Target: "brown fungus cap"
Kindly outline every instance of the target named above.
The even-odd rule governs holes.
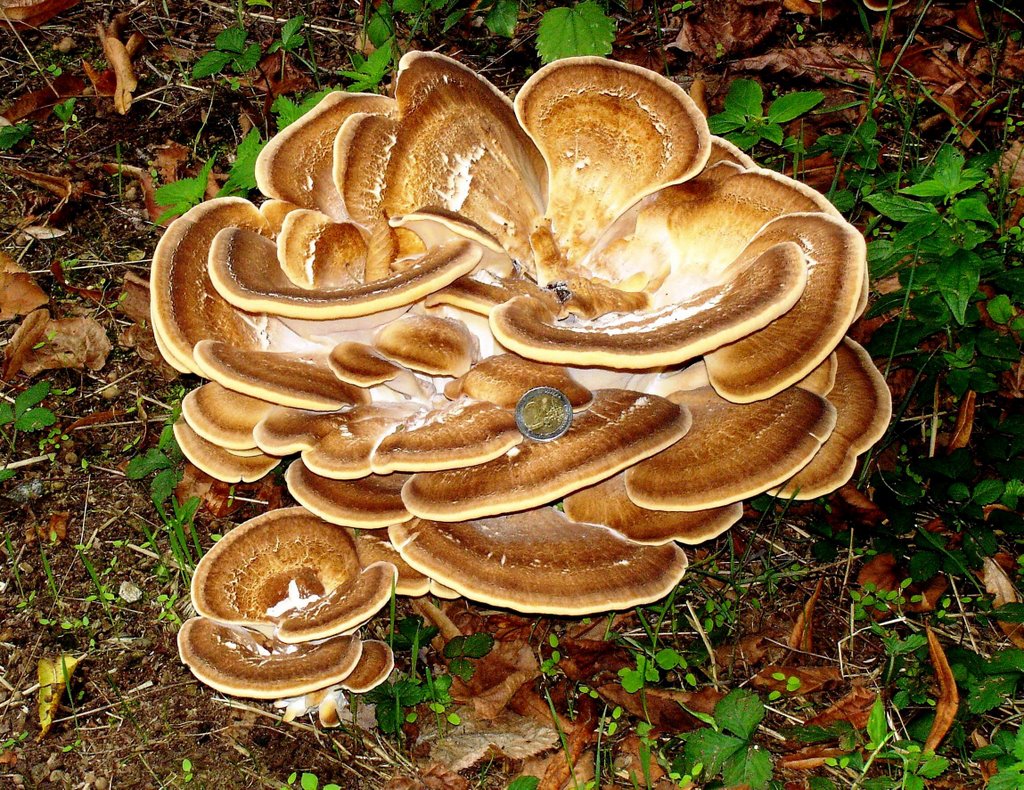
[[[412,404],[369,404],[332,416],[332,428],[324,433],[310,448],[303,451],[302,458],[306,466],[314,473],[337,480],[346,480],[364,477],[373,472],[372,460],[374,451],[381,439],[417,409]]]
[[[436,376],[458,376],[467,372],[477,357],[477,342],[464,323],[453,319],[431,315],[409,314],[389,323],[379,330],[374,341],[375,349],[386,357],[410,369]]]
[[[734,404],[721,398],[710,388],[672,394],[671,399],[685,405],[693,415],[693,424],[689,433],[666,451],[629,469],[626,474],[626,486],[629,497],[640,506],[653,509],[694,511],[720,507],[766,491],[786,480],[811,460],[836,425],[836,411],[825,399],[798,388],[787,389],[772,398],[750,404]]]
[[[573,379],[564,367],[544,364],[511,354],[499,354],[484,359],[474,365],[470,371],[445,386],[445,396],[454,399],[461,396],[487,401],[506,409],[514,409],[526,391],[535,387],[544,386],[557,389],[567,397],[574,410],[584,409],[592,401],[592,393]]]
[[[291,643],[326,638],[358,627],[380,609],[389,598],[396,569],[383,561],[364,568],[360,566],[353,538],[345,527],[331,524],[299,507],[275,510],[250,520],[229,531],[200,561],[192,578],[191,597],[197,613],[222,623],[247,626],[268,633],[276,628],[277,639]]]
[[[661,544],[675,541],[686,544],[698,544],[714,538],[726,531],[742,517],[743,505],[738,502],[721,507],[690,512],[649,510],[636,505],[627,495],[624,472],[614,477],[566,497],[563,504],[565,514],[572,520],[604,525],[638,543],[649,544]]]
[[[393,543],[410,565],[470,599],[523,612],[576,615],[626,608],[656,600],[667,594],[681,580],[687,565],[685,554],[675,545],[642,546],[602,526],[575,522],[553,508],[546,507],[521,513],[450,523],[417,519],[388,529]]]
[[[371,387],[393,379],[401,373],[401,367],[389,361],[367,344],[350,341],[343,341],[334,346],[328,357],[328,364],[336,376],[341,380],[360,387]]]
[[[359,663],[362,651],[362,643],[358,636],[341,636],[315,644],[287,645],[244,628],[222,624],[202,617],[188,619],[178,632],[177,642],[181,659],[201,682],[228,695],[261,699],[274,699],[305,694],[339,683],[349,676]]]
[[[290,493],[303,506],[321,518],[332,523],[362,529],[379,529],[411,518],[402,501],[400,489],[409,476],[400,474],[386,475],[370,475],[354,480],[334,480],[312,473],[301,460],[296,460],[289,466],[285,478]]]
[[[834,385],[828,394],[828,399],[834,406],[838,415],[837,426],[817,455],[778,491],[775,495],[802,499],[816,498],[837,489],[851,478],[856,467],[857,456],[870,448],[884,435],[892,415],[891,395],[884,379],[863,347],[846,337],[836,349],[837,367]]]
[[[304,209],[297,209],[285,215],[276,242],[276,256],[282,272],[293,285],[306,290],[328,290],[346,287],[363,282],[366,246],[359,228],[351,223],[338,223],[320,212]],[[216,239],[211,254],[217,248]]]
[[[347,118],[356,113],[388,114],[394,112],[395,102],[387,97],[370,94],[355,94],[339,91],[328,94],[314,108],[271,139],[257,157],[255,172],[257,185],[264,195],[308,209],[316,209],[336,220],[345,219],[345,208],[332,176],[335,137]]]
[[[185,420],[178,420],[173,427],[174,436],[182,452],[195,466],[218,480],[230,483],[255,481],[263,477],[278,465],[280,458],[263,454],[242,456],[233,453],[203,438],[192,429]]]
[[[208,382],[187,394],[182,401],[182,415],[191,428],[204,439],[230,451],[249,450],[257,446],[253,435],[253,428],[275,407],[269,402],[231,391],[214,382]]]
[[[547,188],[543,158],[516,120],[511,101],[469,68],[449,58],[430,52],[409,52],[400,60],[395,92],[400,121],[386,174],[383,208],[388,217],[396,217],[431,206],[455,212],[480,226],[498,241],[514,258],[529,261],[528,233],[543,212]]]
[[[724,278],[724,282],[671,305],[640,313],[614,313],[591,320],[559,321],[546,304],[520,296],[495,309],[490,316],[490,326],[499,343],[522,356],[549,363],[635,369],[677,364],[737,340],[777,318],[797,303],[806,281],[806,264],[798,245],[783,241],[752,259],[738,262]]]
[[[195,347],[195,359],[203,374],[230,389],[258,398],[293,408],[328,411],[343,407],[369,403],[370,397],[367,391],[342,381],[335,376],[327,362],[327,354],[279,352],[249,350],[218,341],[204,340]]]
[[[383,438],[374,450],[372,458],[372,470],[378,474],[388,474],[395,471],[410,472],[428,472],[470,466],[485,463],[501,456],[524,440],[512,412],[488,402],[461,398],[404,420]]]
[[[807,261],[807,283],[802,295],[792,309],[763,328],[707,355],[705,360],[712,385],[720,395],[734,402],[748,402],[771,396],[809,375],[832,351],[856,316],[866,268],[866,250],[863,236],[848,223],[825,214],[789,214],[770,222],[757,235],[748,249],[753,252],[792,238],[800,246]]]
[[[269,235],[270,231],[267,221],[251,203],[239,198],[218,198],[196,206],[177,219],[164,233],[155,249],[151,271],[151,316],[155,334],[166,359],[181,372],[200,372],[192,357],[194,344],[208,338],[217,338],[243,348],[256,347],[256,334],[251,320],[217,293],[207,272],[207,257],[213,238],[224,228],[241,228],[253,233]]]
[[[457,521],[534,508],[604,479],[669,446],[685,434],[690,424],[689,412],[662,398],[626,390],[600,390],[595,393],[591,407],[575,416],[571,427],[561,438],[548,442],[525,441],[494,461],[466,468],[414,475],[403,487],[403,499],[410,512],[421,518],[445,521]]]
[[[702,169],[710,152],[710,136],[701,112],[681,87],[650,70],[601,58],[587,57],[555,61],[536,72],[518,93],[514,104],[520,121],[542,153],[549,169],[547,216],[559,246],[571,262],[578,262],[603,229],[631,204],[662,187],[688,179]],[[623,178],[623,166],[629,167],[629,178]]]
[[[394,667],[394,656],[392,650],[386,643],[376,640],[364,640],[362,644],[362,652],[358,666],[340,683],[341,687],[354,693],[366,693],[385,681],[391,673]]]
[[[282,317],[318,320],[358,317],[413,303],[472,271],[480,261],[481,249],[470,241],[457,240],[428,251],[405,269],[374,281],[313,290],[295,285],[284,273],[277,258],[278,249],[273,243],[250,232],[227,230],[216,237],[210,250],[209,276],[218,292],[233,305],[247,311],[266,311]]]
[[[359,561],[364,568],[376,562],[388,562],[396,567],[398,575],[395,591],[398,595],[417,597],[427,594],[431,589],[431,579],[411,567],[401,556],[392,544],[386,532],[373,530],[350,530],[354,540]]]

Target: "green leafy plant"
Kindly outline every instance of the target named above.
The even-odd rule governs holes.
[[[556,7],[545,12],[539,24],[536,44],[538,53],[545,64],[563,58],[584,55],[607,55],[611,53],[615,35],[616,25],[615,20],[607,15],[599,4],[590,0],[585,0],[571,7]]]
[[[305,18],[302,14],[288,19],[282,27],[279,38],[273,42],[267,50],[269,55],[280,50],[291,53],[303,47],[306,43],[305,37],[299,32],[302,28],[305,22]]]
[[[181,179],[161,186],[155,190],[154,199],[158,205],[167,207],[163,214],[157,219],[157,223],[163,223],[172,218],[180,215],[202,202],[205,197],[210,175],[215,159],[211,157],[203,166],[195,177]]]
[[[468,635],[454,637],[446,643],[443,652],[445,657],[449,659],[448,666],[450,672],[464,681],[468,682],[476,671],[471,659],[479,659],[485,657],[492,650],[494,643],[494,637],[485,633],[477,633]]]
[[[1024,786],[1024,726],[1013,733],[1005,729],[999,730],[992,739],[992,743],[975,751],[973,756],[975,760],[995,760],[998,772],[989,778],[986,787],[990,790],[1018,790]]]
[[[321,786],[320,781],[316,774],[309,772],[292,772],[286,781],[285,787],[298,787],[302,790],[341,790],[341,787],[335,783],[328,783]],[[298,780],[298,785],[295,784]]]
[[[816,107],[825,99],[821,91],[794,92],[777,98],[764,110],[764,95],[760,84],[753,80],[739,79],[732,83],[724,101],[724,111],[709,118],[708,123],[712,133],[722,135],[743,150],[749,150],[763,140],[779,145],[784,144],[784,131],[782,125],[792,121]]]
[[[33,125],[29,122],[22,122],[5,126],[0,126],[0,150],[8,150],[13,149],[16,145],[25,140],[31,139],[33,132]]]
[[[19,394],[12,403],[7,401],[0,401],[0,434],[13,450],[18,432],[33,432],[45,430],[56,423],[56,416],[50,409],[39,405],[51,392],[50,382],[40,381]],[[16,470],[11,468],[0,468],[0,483],[15,476]],[[11,429],[10,435],[6,432]]]
[[[278,131],[283,129],[304,115],[319,103],[333,89],[326,89],[309,94],[297,102],[284,95],[278,96],[271,105],[271,110],[275,115]]]
[[[685,736],[684,756],[688,773],[692,776],[702,775],[708,778],[720,776],[727,786],[746,785],[755,789],[767,787],[773,772],[771,756],[751,740],[765,713],[764,705],[756,695],[746,690],[735,689],[717,703],[712,717],[697,715],[710,726],[698,729]]]
[[[255,167],[256,160],[267,141],[263,140],[258,129],[253,128],[247,134],[237,148],[235,159],[231,166],[227,178],[218,193],[218,197],[229,196],[246,196],[251,190],[256,188]]]
[[[392,68],[394,55],[394,46],[392,40],[388,39],[381,44],[369,57],[364,57],[355,51],[351,55],[353,70],[340,72],[342,75],[353,82],[347,89],[352,92],[363,92],[376,90]]]
[[[65,134],[78,123],[79,119],[75,110],[77,98],[72,97],[58,103],[53,106],[53,114],[61,121],[63,134]]]
[[[219,74],[229,67],[237,74],[248,72],[256,66],[260,58],[261,50],[259,44],[248,42],[248,31],[242,26],[232,26],[220,32],[214,42],[214,49],[202,56],[193,66],[192,75],[193,79],[200,79]]]

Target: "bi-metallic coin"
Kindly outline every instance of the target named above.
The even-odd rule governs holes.
[[[550,441],[558,438],[566,433],[572,424],[573,414],[572,406],[565,394],[553,387],[542,386],[530,389],[521,398],[516,406],[515,417],[519,430],[528,438],[540,441]]]

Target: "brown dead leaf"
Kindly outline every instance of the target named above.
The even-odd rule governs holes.
[[[20,371],[30,377],[44,370],[66,368],[98,370],[104,365],[111,346],[104,329],[95,319],[85,316],[52,320],[47,310],[38,310],[28,316],[5,350],[7,357],[5,368],[5,379]],[[30,328],[23,336],[19,337],[27,324]]]
[[[18,761],[18,755],[14,751],[9,750],[0,752],[0,765],[10,767],[16,766]]]
[[[67,533],[67,527],[70,516],[70,513],[66,511],[51,513],[46,529],[38,536],[42,539],[51,542],[59,542],[65,540]]]
[[[958,710],[959,696],[955,680],[942,647],[931,628],[926,628],[931,662],[939,685],[939,691],[934,720],[924,745],[924,751],[934,751],[942,741],[952,724]]]
[[[114,104],[115,110],[122,115],[127,114],[132,102],[132,95],[139,84],[131,61],[132,57],[126,45],[120,38],[128,17],[127,13],[117,14],[109,26],[104,27],[102,23],[96,23],[96,30],[105,56],[115,75]],[[144,40],[133,35],[133,49],[137,51]]]
[[[848,750],[832,747],[810,746],[781,758],[780,765],[790,770],[814,770],[823,767],[829,758],[835,758],[849,754]]]
[[[639,692],[632,694],[625,691],[620,683],[606,683],[596,688],[602,698],[614,705],[620,706],[638,718],[645,719],[649,716],[650,722],[658,732],[679,732],[688,731],[700,726],[700,722],[685,709],[712,715],[715,705],[724,695],[709,686],[698,691],[672,690],[656,688],[646,688],[642,697]]]
[[[570,680],[596,685],[600,682],[615,679],[619,670],[635,665],[635,660],[625,648],[613,642],[597,639],[574,639],[567,636],[560,641],[559,650],[562,657],[558,665]]]
[[[891,591],[897,589],[900,583],[897,572],[897,562],[895,557],[887,552],[875,556],[865,563],[858,574],[857,581],[862,588],[871,583],[877,591]]]
[[[500,758],[522,760],[558,746],[558,733],[552,726],[546,727],[526,717],[505,711],[495,718],[485,719],[476,714],[473,708],[465,706],[454,710],[462,719],[458,727],[439,733],[435,722],[427,718],[416,746],[428,747],[431,762],[446,766],[450,771],[461,771],[484,759]]]
[[[156,147],[153,165],[157,170],[162,183],[170,183],[179,179],[181,170],[187,161],[190,152],[187,147],[174,141],[169,140],[163,144]]]
[[[977,5],[977,0],[970,0],[956,12],[956,26],[960,31],[973,38],[980,41],[985,39],[985,32],[981,22],[980,14]]]
[[[852,522],[871,527],[877,527],[883,525],[887,520],[887,515],[873,502],[852,484],[847,483],[832,495],[831,499],[835,510],[848,522]]]
[[[78,4],[79,0],[0,0],[0,18],[6,17],[16,28],[37,27],[48,21],[58,14]]]
[[[47,303],[48,299],[47,295],[35,282],[32,276],[25,271],[16,261],[5,253],[0,252],[0,321],[5,321],[26,314]]]
[[[1010,190],[1018,190],[1024,187],[1024,142],[1018,140],[1011,143],[1007,150],[1002,153],[995,169],[1005,179]]]
[[[761,55],[741,59],[734,64],[735,68],[742,71],[761,72],[805,78],[818,82],[837,80],[844,83],[855,82],[869,84],[874,81],[873,53],[865,47],[838,44],[826,46],[818,44],[801,48],[787,47],[771,50]]]
[[[21,370],[22,364],[34,345],[42,338],[44,330],[50,319],[49,311],[45,309],[39,309],[31,312],[25,317],[4,349],[4,364],[1,378],[8,381]]]
[[[820,578],[817,583],[814,591],[805,604],[793,627],[788,644],[792,649],[810,653],[813,649],[813,618],[814,610],[822,589],[824,579]]]
[[[823,711],[806,722],[806,726],[826,726],[838,721],[848,721],[856,730],[863,730],[866,726],[870,712],[877,698],[877,694],[861,686],[854,686],[848,694]]]
[[[563,750],[555,753],[547,760],[547,764],[537,790],[559,790],[573,776],[581,778],[576,772],[579,768],[583,754],[596,738],[597,715],[595,702],[588,696],[582,696],[579,701],[574,727],[569,733]]]
[[[414,777],[404,776],[397,776],[392,779],[384,786],[382,790],[469,790],[469,782],[463,777],[452,771],[448,767],[434,763]]]
[[[458,678],[453,681],[451,693],[454,700],[470,703],[480,718],[493,719],[507,708],[510,701],[520,688],[540,675],[540,668],[533,650],[526,641],[512,640],[497,641],[488,655],[474,662],[476,671],[467,683]]]
[[[774,647],[771,634],[757,633],[745,636],[736,643],[721,645],[715,649],[715,660],[721,666],[732,667],[739,664],[749,669],[760,664]]]
[[[986,557],[983,561],[983,580],[987,592],[993,595],[993,607],[996,611],[1004,605],[1019,602],[1019,597],[1007,574],[1001,566],[992,558]],[[1008,622],[997,620],[998,625],[1007,637],[1019,648],[1024,648],[1024,624]]]
[[[697,10],[687,14],[675,42],[671,45],[685,52],[692,52],[699,60],[707,63],[753,49],[773,31],[781,16],[782,10],[781,0],[710,0],[702,3]]]
[[[756,675],[751,680],[752,685],[757,688],[803,695],[814,693],[820,690],[834,688],[843,679],[838,667],[800,667],[777,665],[770,665],[765,667]],[[799,688],[790,692],[788,685],[790,677],[796,677],[800,682]]]
[[[637,734],[631,733],[618,743],[614,765],[617,776],[624,776],[628,784],[633,787],[643,787],[652,785],[665,777],[666,773],[652,753],[649,748],[644,748]]]
[[[46,87],[22,95],[4,109],[0,114],[13,124],[25,118],[38,121],[44,119],[51,113],[54,106],[69,97],[80,95],[85,88],[85,82],[81,77],[67,72],[50,81]]]
[[[138,179],[141,188],[148,217],[151,221],[156,222],[166,211],[168,207],[157,205],[155,198],[155,188],[151,175],[145,170],[135,166],[113,163],[104,163],[101,168],[107,173],[113,175],[127,175]],[[165,220],[163,224],[167,224],[170,220]]]
[[[969,443],[973,427],[976,396],[975,390],[968,390],[961,401],[955,426],[947,446],[947,453],[966,447]]]

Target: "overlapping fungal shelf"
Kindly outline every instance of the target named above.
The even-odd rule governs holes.
[[[256,480],[289,456],[286,482],[299,507],[273,511],[235,528],[201,561],[191,592],[199,616],[185,624],[178,639],[182,658],[202,681],[227,694],[291,700],[290,714],[318,705],[324,722],[336,720],[339,688],[366,689],[388,676],[391,652],[354,634],[392,595],[450,594],[525,612],[582,615],[655,601],[670,592],[686,571],[682,547],[718,536],[740,518],[742,500],[765,492],[800,499],[826,494],[851,478],[857,457],[881,437],[890,417],[889,391],[868,355],[844,334],[866,304],[864,240],[818,192],[758,165],[711,133],[683,89],[652,71],[595,57],[561,60],[534,73],[512,102],[476,73],[437,53],[412,52],[402,59],[393,97],[334,93],[270,141],[256,163],[262,204],[226,197],[201,204],[171,224],[157,248],[152,268],[153,328],[168,363],[209,381],[186,397],[176,435],[187,458],[225,482]],[[539,385],[558,389],[574,412],[570,429],[554,441],[535,441],[519,431],[513,411],[524,392]]]

